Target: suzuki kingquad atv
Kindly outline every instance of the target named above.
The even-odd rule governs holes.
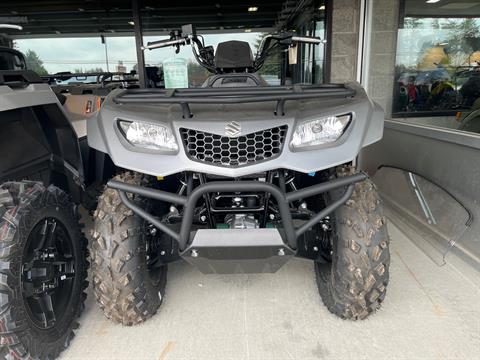
[[[168,40],[149,43],[144,49],[191,44],[196,60],[213,74],[201,88],[116,90],[108,94],[96,120],[88,122],[88,140],[90,147],[109,154],[116,167],[127,169],[109,181],[94,214],[95,223],[91,250],[94,293],[106,316],[125,325],[137,324],[152,316],[160,306],[165,294],[167,264],[182,258],[205,273],[274,272],[294,256],[314,260],[319,294],[331,312],[345,319],[363,319],[378,308],[385,296],[389,273],[389,239],[379,197],[367,174],[355,170],[354,163],[361,148],[382,139],[383,113],[358,84],[270,86],[256,73],[274,50],[293,48],[299,43],[317,44],[321,39],[297,36],[293,33],[283,32],[267,36],[254,59],[248,43],[237,41],[221,42],[215,51],[196,36],[191,26],[185,26]]]

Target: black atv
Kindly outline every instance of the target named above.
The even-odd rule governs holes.
[[[78,318],[83,310],[87,285],[87,242],[81,230],[78,206],[85,198],[86,174],[79,138],[57,97],[48,85],[35,73],[26,69],[24,56],[19,51],[1,47],[0,52],[0,284],[0,357],[8,359],[54,359],[68,346],[78,325]]]

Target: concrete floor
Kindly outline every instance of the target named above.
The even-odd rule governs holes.
[[[465,271],[451,265],[438,267],[390,222],[391,248],[391,278],[385,302],[381,310],[365,321],[358,322],[344,321],[329,313],[322,303],[317,291],[312,262],[295,259],[275,274],[241,275],[203,275],[185,263],[178,263],[170,266],[165,300],[158,314],[142,325],[129,328],[116,325],[106,319],[96,305],[93,296],[89,296],[76,338],[60,359],[149,359],[156,360],[179,359],[225,360],[230,359],[424,359],[480,359],[480,292],[477,273],[465,275]]]

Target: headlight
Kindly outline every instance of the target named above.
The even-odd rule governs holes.
[[[345,131],[351,119],[351,114],[338,116],[330,116],[311,121],[298,125],[292,137],[291,146],[294,148],[300,148],[331,143],[337,140]]]
[[[119,120],[118,123],[121,130],[124,136],[128,142],[137,147],[148,149],[166,151],[178,151],[178,146],[171,129],[164,126],[132,121]]]

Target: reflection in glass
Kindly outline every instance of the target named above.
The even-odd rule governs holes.
[[[480,107],[479,105],[479,109],[476,110],[466,114],[461,114],[459,121],[459,130],[471,132],[480,134]],[[479,104],[480,106],[480,101]]]
[[[445,257],[451,249],[461,238],[471,220],[470,214],[464,206],[444,190],[426,179],[411,172],[389,167],[383,167],[378,170],[373,179],[377,186],[381,195],[387,206],[387,214],[391,214],[393,219],[399,221],[399,228],[403,231],[439,265],[445,264]]]
[[[473,105],[480,97],[480,6],[472,2],[468,15],[455,13],[453,9],[449,15],[438,15],[437,11],[441,10],[441,5],[420,4],[416,2],[407,2],[404,17],[398,33],[393,112],[398,114],[403,113],[427,112],[464,111],[471,109]],[[419,12],[423,15],[414,15]]]

